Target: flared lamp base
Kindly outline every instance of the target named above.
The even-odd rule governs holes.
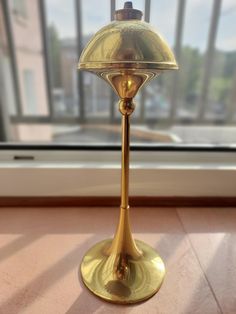
[[[112,238],[98,243],[90,249],[88,251],[84,257],[81,266],[81,270],[82,278],[84,283],[90,291],[99,297],[107,301],[119,304],[129,304],[143,301],[153,296],[160,288],[165,275],[165,267],[163,261],[153,248],[141,241],[135,240],[136,245],[142,254],[139,258],[135,259],[131,257],[120,254],[108,253],[112,243]]]

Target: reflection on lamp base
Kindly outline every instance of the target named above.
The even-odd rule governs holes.
[[[137,259],[133,259],[132,257],[122,254],[109,254],[109,249],[113,240],[109,239],[98,243],[94,247],[90,248],[84,257],[81,266],[81,272],[83,281],[87,288],[96,295],[105,300],[113,303],[126,304],[141,302],[153,296],[159,289],[163,281],[165,274],[165,267],[163,261],[153,248],[141,241],[135,240],[137,246],[142,252],[142,256]]]

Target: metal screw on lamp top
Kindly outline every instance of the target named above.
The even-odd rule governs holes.
[[[81,264],[81,273],[84,284],[96,295],[105,300],[115,303],[126,304],[139,302],[148,299],[158,291],[163,281],[165,274],[165,267],[161,258],[152,247],[139,240],[134,240],[131,231],[129,217],[129,154],[130,132],[130,117],[135,108],[133,99],[143,85],[164,71],[178,69],[173,53],[165,41],[148,23],[141,21],[142,12],[133,8],[132,2],[126,2],[123,9],[115,11],[115,20],[97,32],[82,52],[79,62],[79,69],[94,73],[109,83],[118,95],[120,99],[119,104],[119,110],[122,115],[122,161],[121,184],[121,196],[120,217],[114,238],[103,241],[90,248],[85,255]]]

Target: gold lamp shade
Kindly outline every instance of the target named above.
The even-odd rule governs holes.
[[[99,31],[95,35],[90,41],[80,57],[79,69],[91,70],[110,69],[119,68],[150,69],[154,71],[176,69],[177,65],[173,54],[165,40],[147,23],[136,19],[134,20],[115,21],[104,27]]]
[[[132,8],[132,2],[126,2],[124,8],[115,12],[115,21],[100,29],[89,42],[81,55],[79,62],[79,69],[90,71],[94,72],[110,83],[121,98],[128,97],[134,97],[140,87],[146,82],[164,70],[170,70],[178,68],[174,55],[166,42],[148,23],[141,21],[142,12]],[[121,84],[128,79],[125,75],[129,75],[128,80],[130,81],[130,76],[137,78],[132,83],[133,90],[127,96],[118,85],[117,80]]]
[[[153,30],[149,24],[141,21],[142,12],[132,8],[132,2],[126,2],[123,9],[115,11],[115,21],[106,26],[96,33],[84,50],[79,60],[79,69],[91,71],[110,83],[120,98],[119,109],[122,115],[122,160],[121,183],[121,195],[120,218],[114,238],[103,241],[90,248],[85,255],[81,264],[81,272],[83,281],[90,291],[103,299],[111,302],[124,304],[140,302],[149,298],[158,291],[163,281],[165,273],[165,267],[161,258],[152,247],[138,240],[134,240],[131,231],[129,220],[129,152],[130,130],[130,117],[135,108],[133,99],[137,92],[146,82],[165,70],[170,70],[178,68],[173,54],[164,39]]]

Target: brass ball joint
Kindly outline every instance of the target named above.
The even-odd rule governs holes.
[[[89,290],[104,300],[115,303],[126,304],[143,301],[151,297],[159,290],[165,275],[165,267],[161,258],[152,247],[138,240],[134,240],[131,231],[129,219],[129,153],[130,131],[130,116],[135,108],[133,99],[142,86],[165,70],[177,69],[178,67],[171,49],[161,36],[147,23],[141,21],[142,12],[132,8],[132,2],[126,2],[124,8],[115,12],[115,21],[109,24],[96,33],[82,52],[79,62],[79,69],[89,71],[99,76],[111,85],[120,98],[119,109],[122,115],[122,156],[121,161],[122,165],[121,178],[121,202],[119,223],[113,239],[105,240],[93,246],[85,255],[81,264],[81,273],[83,281]]]
[[[131,99],[127,98],[128,99],[121,99],[119,102],[119,110],[122,115],[131,115],[133,112],[135,108],[135,104],[132,98]]]

